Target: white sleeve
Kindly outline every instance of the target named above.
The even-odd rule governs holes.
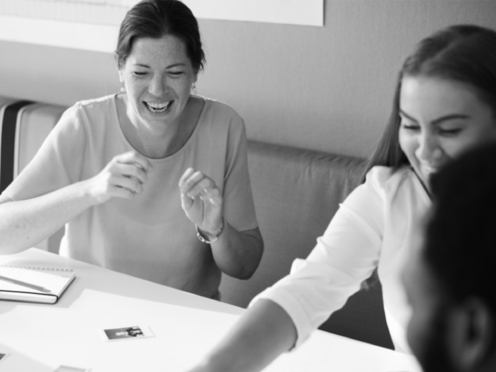
[[[335,311],[341,308],[352,294],[359,290],[361,283],[370,276],[378,263],[382,241],[382,234],[384,222],[384,201],[375,176],[377,172],[375,168],[367,175],[367,181],[355,189],[340,207],[322,237],[317,238],[317,244],[306,260],[295,259],[290,274],[255,298],[252,302],[260,298],[269,299],[279,304],[291,317],[296,327],[298,336],[295,347],[297,347]]]

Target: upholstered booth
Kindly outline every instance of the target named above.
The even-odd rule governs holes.
[[[34,156],[48,134],[55,125],[66,108],[65,107],[23,100],[18,100],[11,98],[0,96],[0,194],[4,190],[29,162]],[[58,251],[58,246],[63,230],[61,230],[52,237],[38,244],[37,247],[54,252]]]
[[[315,244],[318,236],[322,234],[342,201],[358,183],[364,162],[360,159],[258,142],[248,141],[248,159],[257,216],[265,244],[265,251],[260,267],[251,279],[243,281],[224,276],[220,288],[223,301],[245,308],[253,297],[289,272],[292,261],[297,257],[305,258]],[[2,191],[31,159],[46,136],[57,122],[65,108],[60,106],[22,101],[0,96],[0,141],[1,171],[0,186]],[[350,298],[345,307],[337,312],[321,327],[325,330],[385,347],[392,347],[384,316],[380,283],[370,289],[361,291]],[[57,253],[62,230],[38,246]]]
[[[316,238],[322,234],[343,200],[360,182],[365,160],[279,145],[248,141],[248,160],[257,217],[265,245],[265,252],[259,267],[251,279],[244,281],[224,276],[220,288],[223,301],[245,308],[254,296],[288,273],[294,258],[305,258],[316,244]],[[380,282],[366,290],[362,290],[350,298],[344,308],[334,313],[328,321],[322,325],[321,329],[388,348],[393,347],[385,321]]]

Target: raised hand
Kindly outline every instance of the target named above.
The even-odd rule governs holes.
[[[181,205],[187,216],[193,223],[200,227],[200,229],[208,234],[213,235],[221,229],[222,225],[222,209],[223,199],[220,191],[213,180],[201,172],[189,167],[180,179],[179,184],[181,195]]]
[[[146,182],[148,178],[147,174],[152,167],[148,159],[134,151],[132,151],[115,156],[99,174],[92,178],[86,181],[87,187],[87,191],[94,200],[95,204],[102,204],[115,197],[129,199],[131,199],[142,192],[143,186]]]

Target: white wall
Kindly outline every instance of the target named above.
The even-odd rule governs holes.
[[[496,0],[327,0],[325,6],[325,27],[294,26],[230,21],[200,20],[200,26],[205,45],[207,60],[206,71],[199,76],[198,93],[227,102],[245,118],[249,138],[330,152],[365,157],[371,153],[380,135],[389,115],[395,78],[400,65],[415,43],[435,30],[454,23],[474,23],[496,28]],[[119,87],[113,56],[109,54],[0,41],[0,94],[68,105],[78,100],[96,97],[115,92]]]

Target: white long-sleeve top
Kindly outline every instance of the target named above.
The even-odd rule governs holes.
[[[382,286],[386,320],[396,351],[409,351],[405,331],[410,311],[400,280],[400,275],[404,261],[413,247],[415,235],[420,234],[420,220],[431,204],[429,196],[415,173],[408,166],[393,173],[391,168],[376,166],[368,172],[365,183],[357,187],[342,204],[323,235],[317,239],[317,244],[306,260],[295,259],[290,274],[257,296],[251,303],[261,298],[269,299],[280,305],[289,315],[295,324],[298,336],[296,347],[306,340],[312,331],[316,329],[335,311],[342,307],[350,296],[360,289],[360,284],[372,274],[376,266]]]

